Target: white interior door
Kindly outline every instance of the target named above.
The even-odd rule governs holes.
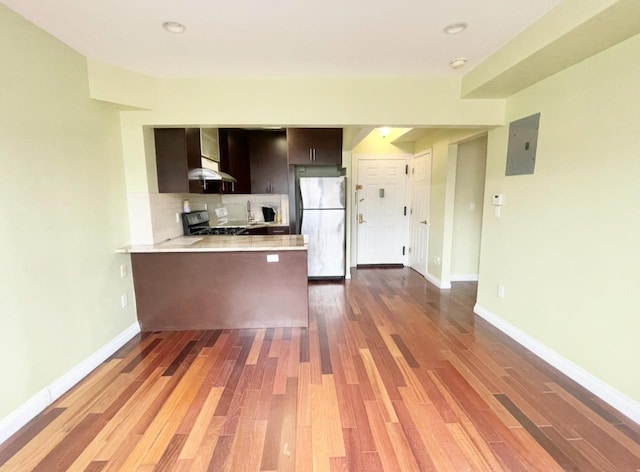
[[[431,181],[431,151],[415,156],[413,160],[411,173],[412,181],[411,216],[411,238],[409,258],[411,267],[425,277],[427,270],[427,254],[429,231],[430,185]]]
[[[408,239],[407,234],[408,217],[404,215],[407,201],[408,176],[405,171],[406,159],[362,159],[358,162],[357,173],[357,200],[356,204],[357,212],[357,264],[404,264],[407,259],[405,253]]]

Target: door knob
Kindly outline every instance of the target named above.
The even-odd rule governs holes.
[[[420,221],[421,224],[423,224],[427,225],[427,223],[428,225],[427,220]]]

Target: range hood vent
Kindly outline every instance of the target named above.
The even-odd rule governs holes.
[[[206,168],[196,168],[189,171],[188,175],[188,179],[191,180],[216,181],[228,182],[235,183],[237,180],[233,177],[227,173]]]

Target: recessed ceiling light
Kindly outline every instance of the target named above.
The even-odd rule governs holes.
[[[458,22],[460,23],[456,23],[450,24],[444,27],[443,31],[447,34],[456,34],[460,33],[466,29],[468,25],[469,24],[462,22]]]
[[[449,64],[451,68],[456,69],[462,68],[462,67],[466,65],[467,61],[467,59],[463,57],[459,57],[451,60]]]
[[[172,21],[165,21],[162,26],[165,30],[172,33],[183,33],[186,29],[184,25],[180,23]]]

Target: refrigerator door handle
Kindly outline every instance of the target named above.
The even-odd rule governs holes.
[[[299,222],[299,226],[297,229],[297,233],[302,234],[302,227],[304,211],[304,201],[302,197],[301,196],[299,203],[299,216],[298,220]]]

